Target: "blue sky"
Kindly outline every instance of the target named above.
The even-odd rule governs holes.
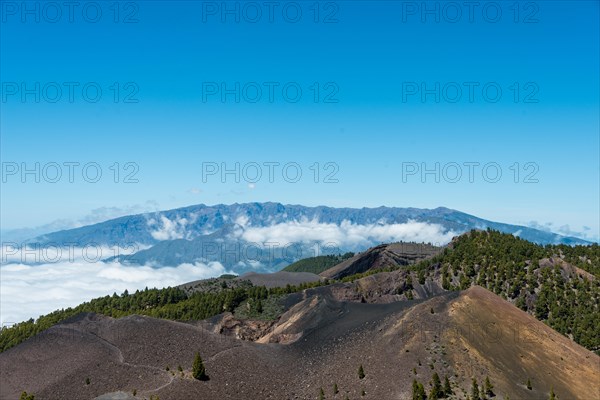
[[[137,2],[82,2],[70,23],[65,7],[60,18],[42,3],[25,2],[35,14],[23,14],[21,2],[2,2],[0,73],[2,84],[0,139],[4,178],[1,196],[2,229],[39,226],[55,220],[80,220],[95,210],[109,208],[105,216],[188,205],[264,201],[312,205],[351,206],[450,207],[488,219],[521,224],[535,222],[560,233],[579,232],[590,238],[599,237],[599,13],[597,1],[574,1],[502,2],[481,2],[469,21],[468,9],[462,6],[460,18],[447,3],[427,2],[429,10],[440,9],[439,23],[434,14],[422,14],[421,2],[311,1],[279,2],[271,21],[262,1],[257,3],[263,15],[254,23],[255,10],[243,3],[227,2],[229,8],[240,7],[239,23],[233,15],[221,15],[221,2],[179,1],[141,1]],[[203,162],[240,166],[240,177],[211,175],[203,179]],[[81,166],[96,162],[103,174],[97,182],[88,182],[81,176]],[[433,175],[404,175],[408,165],[434,169],[439,162],[439,183]],[[301,168],[302,178],[294,184],[282,176],[282,166],[289,163]],[[95,103],[81,91],[85,85],[102,90],[102,98]],[[42,172],[53,173],[53,162],[61,166],[62,178],[53,184]],[[20,176],[22,166],[33,168],[40,162],[40,183],[32,175]],[[240,84],[240,102],[231,94],[221,99],[221,84],[232,90]],[[241,173],[251,171],[258,162],[264,175],[256,182]],[[77,162],[73,182],[68,182],[66,162]],[[422,87],[434,89],[439,84],[439,103],[433,93],[422,98]],[[22,98],[23,85],[34,92],[39,82],[39,103],[31,93]],[[278,163],[272,183],[266,176],[270,162]],[[477,163],[473,182],[469,182],[467,163]],[[461,166],[462,178],[452,183],[456,164]],[[74,82],[73,101],[69,99],[66,82]],[[492,162],[492,173],[482,176],[482,166]],[[103,12],[98,22],[92,23],[96,7]],[[256,86],[262,89],[262,98],[254,103]],[[297,102],[291,102],[297,87],[303,91]],[[496,88],[503,90],[498,102],[492,102]],[[64,89],[55,103],[55,84]],[[268,100],[268,85],[274,86],[273,101]],[[323,182],[329,171],[338,182]],[[138,183],[123,183],[128,172]],[[492,182],[497,168],[503,172],[498,182]],[[303,12],[298,22],[292,23],[297,9]],[[457,86],[463,97],[454,103]],[[206,89],[218,87],[219,93],[209,94]],[[470,102],[468,84],[475,88]],[[315,162],[320,172],[315,184]],[[121,170],[116,184],[114,170]]]

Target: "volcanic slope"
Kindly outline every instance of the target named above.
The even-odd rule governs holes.
[[[260,334],[256,342],[242,341],[218,333],[218,324],[202,322],[201,326],[137,316],[114,319],[93,314],[82,314],[0,354],[0,399],[16,399],[23,390],[36,395],[36,399],[91,399],[101,395],[122,391],[140,399],[158,396],[162,400],[191,398],[222,399],[317,399],[322,388],[327,399],[411,399],[413,378],[423,383],[428,393],[433,372],[450,380],[454,398],[463,399],[471,392],[472,377],[481,385],[488,376],[494,387],[493,391],[498,398],[508,395],[512,399],[547,399],[552,388],[559,399],[600,399],[600,358],[487,290],[476,286],[461,292],[448,292],[428,299],[377,304],[339,301],[327,290],[309,289],[297,295],[297,302]],[[191,367],[196,350],[202,355],[210,380],[203,382],[191,378]],[[357,371],[362,364],[365,375],[361,380]],[[340,392],[334,394],[334,383]]]
[[[320,273],[321,277],[333,279],[340,279],[354,274],[363,273],[372,270],[384,268],[410,265],[440,253],[443,248],[425,244],[410,243],[398,242],[400,243],[384,244],[373,247],[346,260]]]

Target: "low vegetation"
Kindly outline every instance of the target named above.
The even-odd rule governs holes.
[[[205,367],[202,359],[199,352],[197,352],[195,356],[195,357],[192,368],[192,375],[195,379],[203,381],[205,381],[209,379],[207,374],[206,373]]]
[[[450,247],[445,248],[440,254],[415,264],[401,267],[395,266],[372,270],[342,278],[343,282],[353,282],[362,278],[383,272],[389,272],[403,268],[411,270],[419,284],[424,284],[428,279],[441,281],[442,288],[451,291],[464,290],[475,284],[484,287],[507,300],[586,348],[600,354],[600,331],[595,326],[596,317],[600,311],[600,246],[596,244],[585,246],[550,245],[540,246],[509,234],[489,230],[485,231],[472,231],[455,239]],[[413,299],[413,278],[409,275],[406,281],[398,287],[397,294],[405,294],[407,299]],[[570,265],[581,270],[570,273],[560,265]]]
[[[327,284],[326,280],[309,283],[304,283],[297,286],[288,285],[282,288],[249,287],[226,289],[216,292],[194,292],[190,293],[178,288],[154,289],[145,289],[131,294],[126,291],[120,295],[115,294],[95,299],[73,308],[62,309],[40,317],[36,320],[31,319],[0,330],[0,352],[8,349],[64,320],[84,312],[91,312],[117,318],[135,314],[180,321],[202,320],[226,311],[233,312],[244,302],[266,302],[270,298],[292,293]]]
[[[365,378],[365,374],[364,369],[362,365],[360,365],[358,371],[358,375],[359,379],[363,379]]]
[[[596,319],[599,312],[600,290],[600,247],[596,244],[588,246],[540,246],[513,236],[493,231],[473,231],[456,239],[451,248],[447,248],[439,255],[410,267],[418,271],[424,271],[429,280],[441,276],[442,287],[447,290],[464,290],[474,284],[479,285],[508,300],[586,348],[600,354],[600,332],[596,325]],[[567,268],[562,268],[564,262],[580,269],[582,271],[569,272]]]
[[[283,271],[294,272],[308,272],[316,274],[319,274],[336,265],[354,256],[355,254],[351,252],[347,252],[349,253],[334,255],[326,255],[302,259],[284,268]]]

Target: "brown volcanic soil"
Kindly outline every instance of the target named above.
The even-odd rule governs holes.
[[[324,295],[328,294],[340,301],[376,303],[387,303],[408,300],[405,293],[399,294],[398,289],[402,287],[408,280],[412,281],[413,289],[413,295],[415,299],[424,299],[447,292],[441,288],[441,277],[438,272],[433,272],[433,277],[429,279],[422,285],[418,282],[417,274],[404,269],[400,269],[389,272],[381,272],[358,279],[352,282],[338,283],[306,290],[307,295],[320,294]]]
[[[46,334],[31,339],[18,346],[0,354],[0,399],[17,399],[22,389],[35,394],[37,399],[90,399],[103,394],[121,390],[130,393],[137,389],[137,397],[142,398],[157,394],[163,399],[206,398],[256,398],[257,393],[276,392],[275,382],[270,377],[286,363],[286,358],[268,346],[232,339],[222,335],[214,334],[192,325],[146,317],[134,316],[117,319],[88,314],[71,323],[58,325],[48,330]],[[207,366],[210,382],[195,381],[190,376],[192,362],[196,351],[200,351]],[[178,364],[184,368],[184,377],[177,371]],[[87,377],[91,380],[90,386],[84,383]],[[170,372],[166,372],[166,366],[170,366]]]
[[[227,288],[249,287],[253,285],[256,286],[264,286],[268,288],[281,287],[288,285],[299,285],[303,283],[315,282],[324,279],[318,275],[306,272],[297,272],[280,271],[273,273],[260,273],[250,272],[234,278],[212,278],[190,282],[177,286],[188,293],[199,292],[217,292]]]
[[[333,279],[340,279],[347,276],[368,271],[369,270],[394,266],[402,266],[409,265],[437,254],[442,251],[442,248],[425,244],[407,243],[392,243],[379,245],[357,255],[321,273],[322,277]]]
[[[495,386],[494,392],[501,398],[507,393],[511,399],[547,399],[552,386],[559,399],[600,399],[600,357],[580,346],[484,288],[476,286],[463,292],[456,298],[448,302],[440,301],[447,296],[439,296],[415,307],[384,334],[394,337],[393,341],[401,345],[396,334],[400,332],[411,352],[413,347],[425,349],[428,354],[426,360],[421,359],[423,366],[415,368],[420,376],[432,361],[440,376],[455,374],[454,381],[470,394],[471,377],[475,377],[481,385],[487,375]],[[528,378],[532,381],[533,390],[528,390],[525,385]]]
[[[297,272],[279,271],[274,273],[257,273],[253,272],[247,273],[237,278],[239,280],[248,280],[255,286],[264,286],[268,288],[279,287],[284,287],[287,285],[299,285],[303,283],[315,282],[322,279],[320,276],[312,273],[304,272]]]
[[[0,398],[16,399],[22,390],[35,393],[37,399],[90,399],[106,393],[137,390],[137,399],[159,394],[161,400],[200,399],[316,399],[322,386],[328,399],[360,398],[381,400],[410,398],[412,379],[419,379],[428,390],[432,372],[449,376],[457,398],[465,398],[462,389],[470,391],[471,376],[481,382],[489,375],[499,399],[508,393],[511,399],[546,399],[552,386],[560,399],[599,399],[600,358],[483,288],[475,287],[463,292],[446,293],[427,300],[406,301],[377,304],[338,301],[333,292],[318,288],[296,295],[294,304],[254,342],[238,340],[193,325],[136,316],[119,319],[87,315],[52,328],[46,333],[0,354]],[[211,379],[207,382],[194,381],[189,375],[195,351],[200,351]],[[367,377],[360,380],[356,371],[362,363]],[[526,378],[532,379],[533,391],[525,388]],[[336,382],[341,392],[334,396],[331,389]],[[179,364],[186,370],[183,377],[176,371]],[[92,380],[89,386],[85,384],[86,376]],[[164,370],[168,364],[172,372]]]
[[[600,358],[509,303],[483,288],[476,286],[464,292],[457,301],[450,303],[445,312],[448,319],[442,340],[467,354],[472,366],[476,366],[480,372],[486,371],[499,389],[510,393],[511,398],[547,399],[551,386],[560,399],[600,399]],[[534,390],[528,390],[525,384],[529,377]],[[454,362],[460,362],[459,352],[452,355]]]

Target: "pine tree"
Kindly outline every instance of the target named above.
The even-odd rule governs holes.
[[[477,382],[475,378],[473,378],[472,381],[472,387],[471,396],[472,400],[480,400],[479,392],[479,388]]]
[[[526,384],[527,385],[527,389],[532,390],[532,386],[529,377]]]
[[[426,394],[423,385],[415,380],[413,380],[412,390],[413,392],[412,396],[412,400],[425,400],[426,398]]]
[[[325,394],[323,389],[321,386],[319,393],[319,400],[324,400],[325,398]]]
[[[194,378],[203,381],[208,380],[203,362],[199,352],[197,352],[194,360],[192,370],[192,374]]]
[[[365,376],[364,370],[362,364],[359,366],[358,373],[359,379],[363,379]]]
[[[445,376],[444,385],[443,389],[444,397],[447,397],[453,394],[449,379],[447,378],[449,377]]]
[[[429,397],[430,400],[434,400],[440,398],[442,395],[442,390],[440,378],[436,372],[435,371],[432,377],[432,388],[430,392]]]
[[[554,392],[553,387],[551,387],[550,395],[549,396],[549,400],[556,400],[556,396]]]
[[[337,383],[335,383],[333,387],[333,389],[334,395],[339,393],[339,391]]]
[[[490,397],[496,396],[495,395],[493,391],[494,386],[491,383],[489,379],[490,378],[486,376],[485,383],[484,382],[485,394]]]

